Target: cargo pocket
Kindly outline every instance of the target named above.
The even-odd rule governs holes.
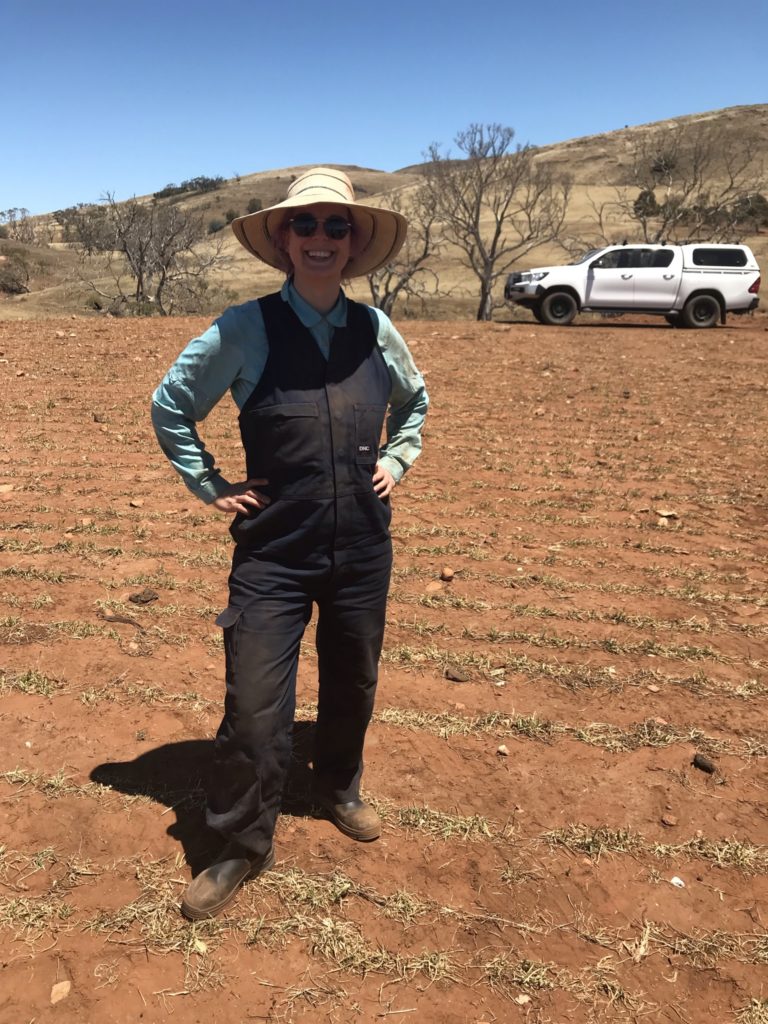
[[[378,458],[380,437],[387,409],[387,405],[368,405],[356,404],[354,408],[355,426],[355,462],[360,465],[374,465]]]
[[[242,609],[229,606],[216,617],[215,624],[224,630],[224,642],[225,652],[228,659],[234,659],[236,656],[237,638],[237,632],[236,627],[242,615]]]

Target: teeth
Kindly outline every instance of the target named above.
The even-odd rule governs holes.
[[[329,257],[333,254],[329,251],[308,251],[307,254],[312,257]]]

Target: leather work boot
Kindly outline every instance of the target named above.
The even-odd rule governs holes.
[[[212,865],[197,875],[188,886],[181,904],[181,912],[187,918],[194,921],[213,918],[228,906],[244,883],[270,869],[275,862],[274,848],[270,848],[266,855],[254,857],[249,851],[235,843],[229,843]]]
[[[381,829],[379,816],[372,806],[359,799],[341,803],[332,803],[328,799],[316,796],[315,799],[328,814],[333,822],[342,833],[355,840],[363,842],[373,841],[380,836]]]

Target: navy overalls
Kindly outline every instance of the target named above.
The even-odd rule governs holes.
[[[346,327],[335,329],[327,362],[311,334],[278,293],[259,300],[270,349],[262,377],[238,417],[249,477],[269,480],[258,489],[272,498],[269,506],[248,516],[237,515],[230,530],[236,544],[230,581],[229,605],[216,622],[223,627],[226,662],[225,714],[217,735],[207,814],[208,825],[259,855],[268,852],[290,759],[299,645],[314,603],[318,606],[317,635],[319,690],[313,775],[315,792],[337,804],[358,797],[364,738],[373,708],[391,568],[390,506],[373,491],[372,479],[392,383],[367,308],[349,301]]]

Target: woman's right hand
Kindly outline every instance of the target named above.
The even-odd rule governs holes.
[[[215,508],[224,513],[233,515],[239,513],[246,515],[255,510],[261,510],[271,503],[271,499],[267,496],[254,489],[254,487],[268,484],[268,480],[264,478],[256,478],[233,484],[212,503]]]

